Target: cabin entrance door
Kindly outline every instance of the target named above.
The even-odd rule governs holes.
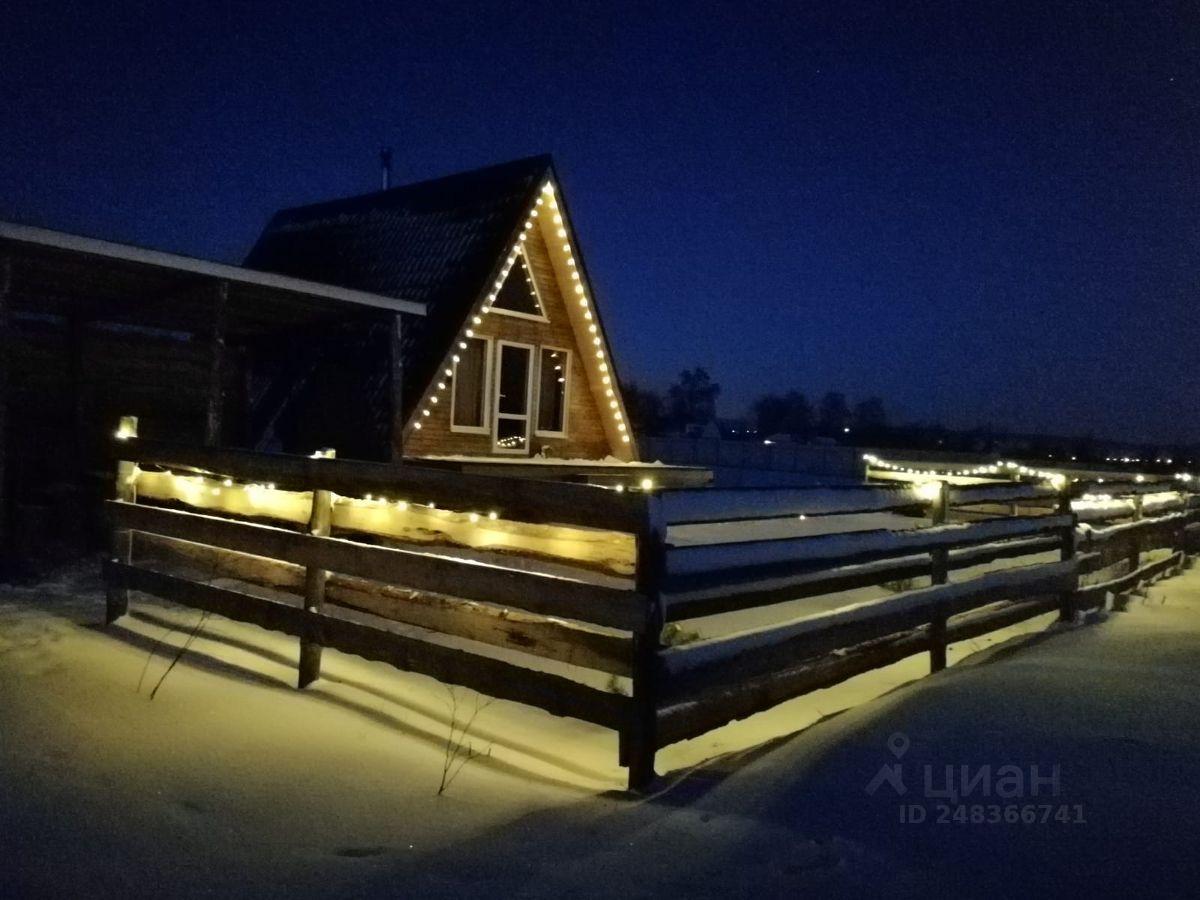
[[[533,346],[511,342],[499,341],[496,363],[493,430],[494,450],[499,453],[529,455],[530,411],[532,395]]]

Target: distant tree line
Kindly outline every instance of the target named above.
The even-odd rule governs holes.
[[[1035,434],[1015,434],[988,426],[966,429],[951,429],[937,423],[892,423],[881,398],[873,395],[852,403],[843,392],[828,391],[814,403],[799,389],[765,393],[754,400],[744,418],[717,421],[716,404],[722,389],[703,366],[682,371],[663,393],[632,382],[621,385],[628,414],[636,433],[652,436],[713,433],[719,426],[722,437],[737,439],[781,439],[801,442],[828,441],[879,448],[925,449],[977,454],[1019,454],[1028,458],[1105,462],[1103,443],[1092,435],[1069,437]],[[1200,448],[1145,444],[1129,451],[1148,464],[1160,459],[1168,469],[1177,460],[1185,462],[1200,455]]]
[[[784,436],[799,440],[821,437],[839,437],[849,429],[862,435],[882,435],[889,425],[883,402],[877,397],[871,397],[850,405],[845,394],[834,391],[826,393],[815,408],[805,394],[794,389],[781,394],[769,393],[758,397],[752,405],[747,428],[760,437]],[[639,433],[654,435],[700,431],[717,422],[716,403],[722,389],[702,366],[682,371],[664,394],[632,382],[623,384],[622,389],[629,417]]]

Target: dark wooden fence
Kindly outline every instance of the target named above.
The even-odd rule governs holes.
[[[1189,494],[1145,514],[1137,500],[1115,512],[1130,521],[1078,528],[1069,500],[1089,488],[1081,483],[1062,493],[1040,484],[922,485],[649,492],[451,472],[429,468],[177,446],[136,438],[136,423],[127,422],[117,443],[117,498],[109,503],[114,547],[106,568],[109,623],[125,614],[132,589],[299,637],[299,685],[304,688],[320,675],[321,648],[329,647],[616,730],[632,788],[652,780],[657,749],[917,653],[929,652],[933,671],[945,666],[947,645],[1052,611],[1069,618],[1180,564],[1200,536]],[[537,568],[502,554],[458,556],[444,548],[388,546],[366,533],[337,534],[334,497],[421,497],[473,520],[484,510],[497,521],[631,534],[637,550],[633,577],[623,579],[559,566]],[[673,646],[663,644],[671,623],[884,584],[896,593],[777,624]],[[255,515],[202,512],[185,502],[148,503],[138,496],[139,479],[167,469],[199,493],[246,490],[306,503],[307,521],[274,521],[270,502]],[[824,520],[832,533],[704,543],[685,539],[687,527],[719,522],[724,530],[798,519]],[[920,528],[837,531],[847,515],[874,513],[921,516]],[[1055,557],[952,582],[949,575],[989,563],[1048,553]],[[1104,484],[1105,493],[1135,498],[1173,485]],[[395,621],[458,639],[453,646],[392,630]],[[222,587],[188,573],[201,561],[206,572],[228,576]],[[1081,575],[1119,568],[1106,582],[1081,585]],[[1164,547],[1171,555],[1143,562],[1142,554]],[[558,665],[533,668],[538,658]]]

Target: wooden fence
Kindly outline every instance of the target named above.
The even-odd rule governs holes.
[[[945,666],[947,645],[1054,610],[1067,618],[1181,564],[1200,535],[1191,496],[1151,485],[1104,485],[1105,493],[1126,499],[1080,528],[1070,503],[1088,484],[1060,492],[1039,484],[895,484],[846,488],[642,491],[449,472],[429,468],[177,446],[136,438],[136,422],[128,420],[116,440],[117,498],[110,505],[114,549],[105,568],[110,624],[127,611],[131,589],[298,637],[300,687],[320,677],[321,648],[329,647],[616,730],[632,788],[651,782],[657,749],[922,651],[935,671]],[[707,638],[670,646],[668,625],[884,584],[895,593],[750,630],[721,625]],[[419,513],[441,521],[433,545],[414,546],[404,517]],[[625,575],[620,560],[598,571],[591,542],[634,557]],[[1027,564],[951,582],[951,574],[1022,556]],[[852,516],[912,517],[861,531]],[[470,527],[505,538],[500,548],[473,539]],[[1081,576],[1120,567],[1107,581],[1081,586]],[[1163,548],[1171,555],[1143,562],[1142,553]],[[398,634],[394,622],[425,630]],[[1137,498],[1154,493],[1149,512]]]

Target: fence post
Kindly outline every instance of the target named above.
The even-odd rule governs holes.
[[[1128,564],[1130,572],[1136,571],[1140,565],[1140,559],[1141,537],[1134,531],[1129,536],[1129,549]],[[1142,521],[1144,517],[1144,501],[1142,495],[1138,494],[1133,497],[1134,510],[1133,515],[1133,521]]]
[[[946,644],[947,614],[936,609],[930,621],[929,636],[930,668],[932,672],[942,671],[946,666]],[[946,584],[948,580],[949,562],[949,549],[944,546],[931,550],[931,585]],[[949,484],[943,480],[939,485],[938,493],[931,506],[931,524],[935,526],[944,524],[948,521],[949,505]]]
[[[1187,528],[1190,518],[1190,494],[1186,491],[1180,491],[1179,493],[1183,503],[1183,517],[1181,518],[1178,533],[1178,541],[1180,554],[1180,570],[1186,569],[1188,562],[1188,551]]]
[[[298,688],[303,689],[319,678],[322,652],[322,646],[308,637],[300,637]],[[332,493],[314,486],[312,492],[312,504],[308,529],[310,534],[320,537],[329,536],[331,527]],[[309,566],[305,572],[305,593],[304,606],[307,611],[319,613],[323,610],[328,570]],[[316,454],[318,458],[335,458],[336,452],[332,449],[323,449]]]
[[[116,465],[115,500],[131,503],[136,502],[136,485],[137,467],[133,461],[119,460]],[[106,624],[111,624],[128,611],[129,592],[128,588],[106,585]],[[110,537],[110,557],[115,562],[129,564],[132,559],[132,534],[130,530],[113,528]],[[138,418],[134,416],[122,416],[114,437],[122,441],[134,439],[138,436]]]
[[[1061,537],[1062,541],[1060,555],[1061,561],[1068,561],[1074,559],[1077,551],[1076,544],[1076,531],[1077,519],[1072,510],[1071,499],[1071,489],[1068,483],[1063,489],[1060,495],[1057,512],[1062,515],[1071,515],[1071,524],[1063,528]],[[1073,622],[1076,614],[1076,594],[1078,590],[1078,574],[1075,589],[1063,592],[1060,597],[1060,621]]]
[[[621,737],[621,761],[628,766],[628,788],[633,791],[645,790],[655,778],[654,766],[657,747],[657,734],[659,655],[664,619],[661,588],[665,567],[665,547],[666,527],[660,498],[650,493],[645,495],[645,515],[640,532],[637,536],[636,586],[645,603],[645,618],[640,632],[634,635],[633,646],[634,657],[631,719]]]

